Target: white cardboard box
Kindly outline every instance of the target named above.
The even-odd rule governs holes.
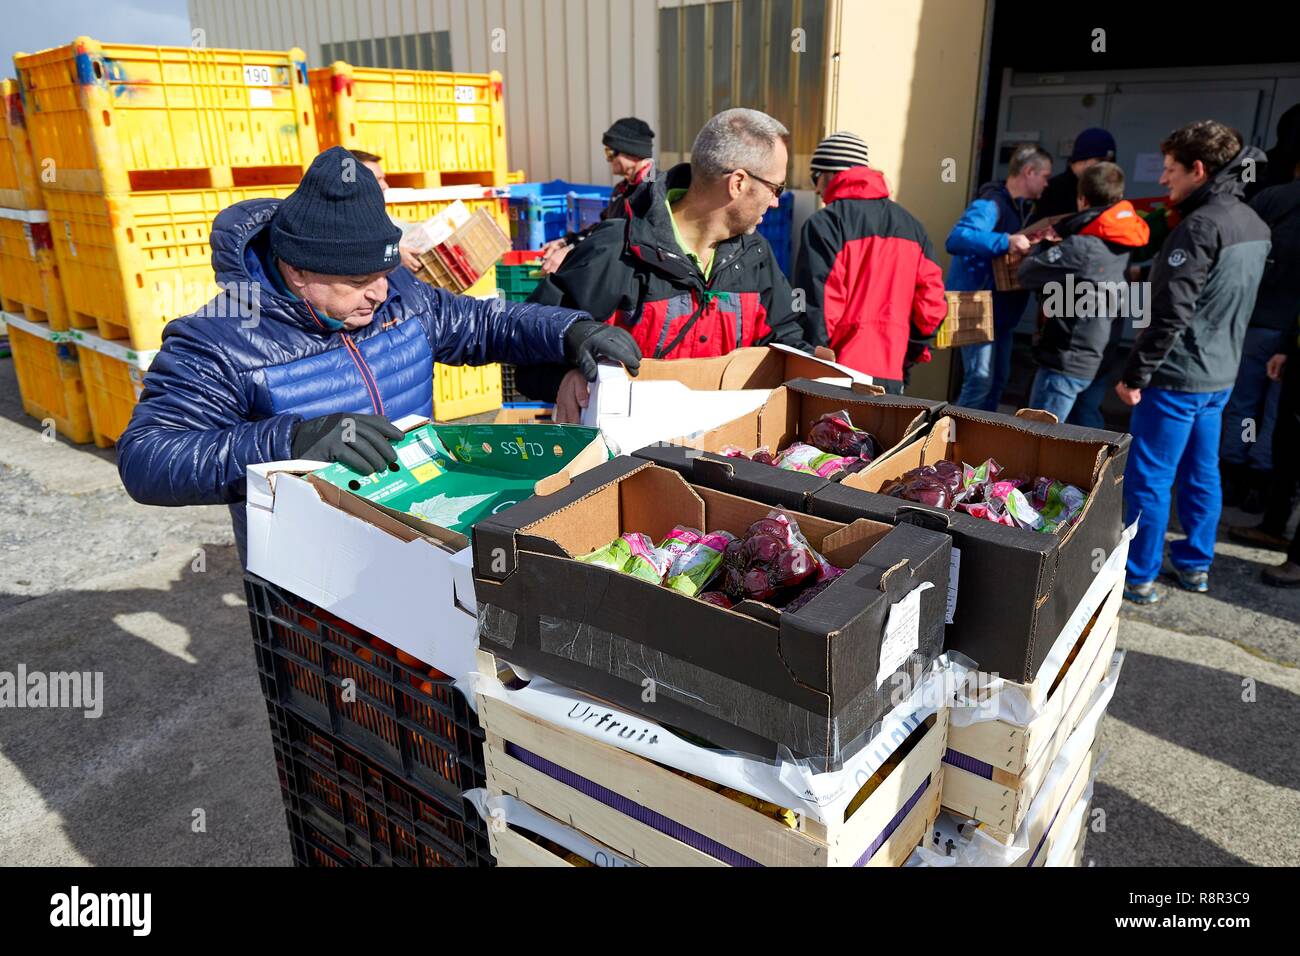
[[[793,378],[809,378],[847,385],[853,382],[872,383],[870,377],[829,360],[814,358],[782,344],[763,348],[741,349],[717,358],[664,361],[644,360],[638,378],[631,378],[621,366],[599,366],[597,380],[590,386],[588,407],[583,411],[582,424],[600,428],[614,452],[626,455],[651,444],[709,431],[759,408],[774,388]]]

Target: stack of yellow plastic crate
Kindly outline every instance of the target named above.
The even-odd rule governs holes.
[[[0,310],[3,314],[25,412],[79,443],[91,440],[87,403],[75,349],[62,341],[68,320],[37,168],[31,148],[18,82],[6,78],[0,84],[3,113],[0,117]]]
[[[504,230],[510,229],[505,206],[510,173],[507,168],[503,82],[500,73],[478,74],[355,67],[342,61],[308,71],[318,144],[322,151],[336,145],[380,155],[390,189],[386,199],[392,216],[411,223],[427,220],[455,201],[463,201],[472,210],[487,208]],[[502,399],[500,365],[457,368],[435,365],[434,416],[445,420],[499,409]],[[486,297],[497,295],[494,269],[465,294]]]
[[[118,405],[135,390],[126,387],[140,372],[141,357],[158,348],[165,323],[196,309],[218,292],[210,262],[209,229],[218,211],[243,199],[287,196],[317,152],[304,55],[298,50],[267,52],[103,44],[82,36],[67,46],[15,57],[21,106],[36,178],[48,217],[48,235],[67,317],[49,317],[50,330],[75,329],[93,426],[70,439],[104,444],[116,440],[126,422]],[[92,349],[91,341],[115,344]]]

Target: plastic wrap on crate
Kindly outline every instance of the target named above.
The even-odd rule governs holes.
[[[833,720],[828,732],[826,714],[818,714],[702,668],[688,660],[651,649],[612,632],[588,624],[548,615],[539,615],[541,651],[549,655],[576,660],[606,660],[614,663],[619,676],[636,683],[653,680],[659,694],[688,702],[696,709],[718,711],[722,705],[685,695],[678,687],[709,685],[725,689],[727,699],[762,699],[781,727],[771,729],[771,739],[785,741],[794,752],[803,754],[820,753],[829,732],[833,750],[847,760],[856,741],[839,740],[839,720]],[[873,685],[869,682],[840,710],[839,717],[848,723],[862,725],[855,717],[864,712],[884,713],[897,704],[897,682],[887,679],[899,667],[909,681],[920,683],[924,657],[914,651]],[[491,605],[480,603],[479,634],[498,646],[512,647],[517,636],[518,618]],[[898,608],[907,598],[892,605]]]
[[[1123,651],[1116,651],[1105,678],[1090,697],[1088,709],[1056,758],[1011,843],[1004,844],[981,830],[973,821],[959,820],[947,812],[941,813],[935,828],[939,835],[939,845],[920,846],[908,861],[908,865],[933,866],[972,866],[1009,867],[1025,860],[1028,865],[1033,865],[1058,814],[1073,812],[1074,805],[1051,808],[1046,805],[1060,781],[1094,744],[1099,724],[1114,694],[1125,655]],[[1031,846],[1030,833],[1031,821],[1041,820],[1051,813],[1039,839]],[[1098,759],[1089,770],[1088,793],[1102,762]],[[948,841],[953,843],[950,853],[947,848]]]
[[[815,772],[807,761],[796,758],[785,748],[768,760],[731,751],[714,750],[689,742],[655,722],[538,677],[520,688],[506,688],[492,677],[472,673],[468,686],[473,693],[496,698],[521,711],[597,741],[635,755],[776,804],[823,823],[843,819],[844,810],[865,783],[926,719],[945,707],[953,685],[965,679],[965,667],[944,656],[913,681],[895,681],[898,703],[862,737],[842,749],[844,757],[841,769],[824,773]]]
[[[466,791],[464,796],[475,808],[488,827],[507,826],[529,831],[553,842],[597,866],[608,867],[640,867],[644,865],[623,856],[588,838],[579,831],[562,823],[508,794],[491,795],[484,787]]]
[[[953,727],[962,727],[986,721],[999,720],[1026,727],[1037,717],[1040,711],[1025,695],[1018,684],[982,673],[971,675],[973,683],[953,697],[950,716]],[[1114,587],[1123,577],[1129,545],[1138,528],[1135,522],[1123,532],[1119,545],[1111,552],[1053,645],[1039,670],[1039,674],[1055,674],[1060,672],[1083,630]],[[967,693],[972,687],[978,692],[973,695]]]
[[[1085,818],[1094,792],[1095,770],[1085,791],[1076,803],[1062,829],[1062,833],[1074,835],[1074,839],[1059,839],[1051,847],[1044,863],[1045,867],[1062,867],[1074,865],[1073,858],[1078,842],[1078,837],[1086,823]]]

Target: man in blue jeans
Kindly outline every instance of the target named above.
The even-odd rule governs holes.
[[[945,248],[953,258],[946,285],[950,291],[973,291],[994,289],[991,260],[1010,252],[1022,255],[1029,251],[1030,243],[1022,231],[1029,220],[1034,201],[1042,195],[1051,173],[1052,161],[1048,153],[1034,144],[1016,146],[1010,159],[1008,180],[985,184],[947,237]],[[992,292],[995,342],[960,348],[964,379],[956,404],[965,407],[996,411],[1009,376],[1014,330],[1024,312],[1030,294],[1026,291]]]
[[[1045,241],[1034,246],[1018,268],[1020,284],[1037,291],[1039,300],[1039,331],[1033,352],[1039,367],[1031,389],[1028,407],[1048,411],[1063,423],[1070,417],[1079,397],[1088,391],[1102,374],[1105,360],[1117,351],[1122,322],[1117,321],[1130,306],[1126,273],[1130,252],[1147,244],[1150,230],[1129,201],[1123,199],[1124,173],[1115,163],[1103,162],[1086,169],[1078,179],[1075,214],[1054,226],[1060,241]]]
[[[1172,575],[1185,590],[1207,592],[1222,501],[1218,459],[1223,411],[1237,375],[1246,331],[1270,246],[1268,226],[1242,200],[1242,170],[1262,160],[1263,151],[1244,145],[1238,132],[1216,121],[1200,121],[1174,131],[1161,145],[1165,167],[1160,182],[1169,189],[1169,202],[1178,220],[1152,264],[1149,322],[1136,341],[1115,391],[1133,410],[1130,428],[1133,437],[1125,479],[1126,522],[1139,521],[1137,534],[1129,549],[1124,597],[1138,604],[1154,604],[1160,597],[1153,584],[1161,570],[1171,493],[1176,485],[1179,521],[1187,537],[1170,545]]]

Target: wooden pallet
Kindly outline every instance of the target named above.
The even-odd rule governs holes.
[[[947,709],[942,709],[919,728],[862,788],[862,801],[848,819],[836,825],[804,820],[796,829],[664,767],[534,717],[494,697],[479,696],[479,716],[486,733],[485,758],[490,793],[512,795],[630,859],[651,866],[901,866],[932,825],[938,813],[944,768],[941,760],[947,737]],[[497,674],[498,660],[480,650],[480,674]]]
[[[994,728],[991,738],[980,738],[981,747],[986,747],[1002,733],[1003,757],[1014,766],[1023,766],[1019,753],[1029,753],[1032,743],[1035,759],[1018,772],[1008,771],[983,758],[981,772],[972,772],[970,762],[960,758],[967,751],[955,749],[945,756],[943,805],[953,812],[980,821],[992,835],[1009,844],[1055,759],[1081,719],[1094,692],[1109,669],[1117,640],[1119,603],[1122,599],[1122,584],[1117,584],[1103,605],[1076,658],[1070,664],[1042,716],[1049,722],[1035,732],[1013,740],[1008,725],[998,721],[985,722]],[[1092,634],[1103,637],[1094,651],[1088,651],[1087,644]],[[1081,678],[1064,679],[1075,669],[1082,672]],[[1073,694],[1059,691],[1073,684]],[[1080,666],[1080,657],[1091,660],[1084,666]],[[1046,743],[1033,743],[1034,738],[1045,739]],[[1059,695],[1062,704],[1050,703]],[[979,750],[987,757],[992,755],[983,749]]]

